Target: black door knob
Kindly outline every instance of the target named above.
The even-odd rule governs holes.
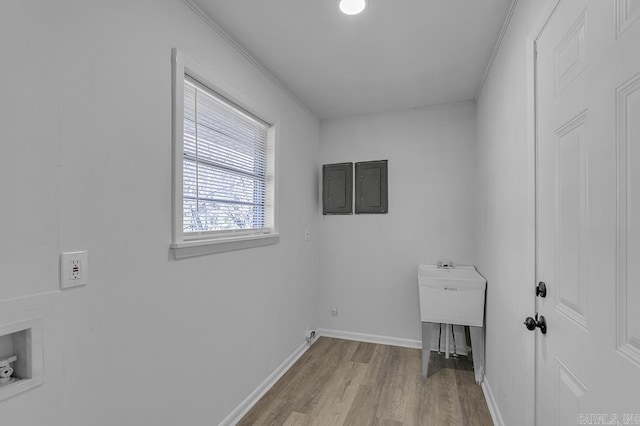
[[[537,326],[537,322],[534,318],[530,317],[527,317],[524,323],[527,329],[531,331],[535,330],[535,329]]]
[[[538,317],[538,313],[536,313],[535,318],[529,317],[525,318],[524,324],[528,330],[532,331],[536,329],[536,328],[540,328],[542,334],[546,334],[547,328],[545,317],[543,316]]]

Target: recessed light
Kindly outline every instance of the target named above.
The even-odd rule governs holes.
[[[350,15],[355,15],[361,13],[365,9],[366,5],[366,0],[340,0],[339,7],[341,11],[345,14]]]

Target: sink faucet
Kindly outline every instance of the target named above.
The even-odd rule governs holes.
[[[439,261],[438,260],[437,265],[438,268],[451,269],[455,267],[452,261]]]

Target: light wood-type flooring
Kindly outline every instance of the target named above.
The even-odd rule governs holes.
[[[480,386],[475,383],[471,362],[465,357],[446,360],[432,351],[429,377],[423,381],[421,374],[421,350],[321,337],[307,351],[259,401],[238,424],[247,425],[381,425],[387,426],[414,425],[492,425],[491,418]]]

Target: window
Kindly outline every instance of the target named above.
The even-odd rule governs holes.
[[[246,229],[264,230],[270,221],[265,207],[267,194],[266,151],[268,125],[251,116],[189,77],[185,77],[184,88],[183,163],[183,230],[184,234]]]
[[[174,123],[174,208],[173,241],[176,257],[180,257],[253,247],[278,242],[275,224],[275,189],[273,143],[273,126],[219,85],[214,85],[197,65],[174,49],[174,89],[173,93]]]

